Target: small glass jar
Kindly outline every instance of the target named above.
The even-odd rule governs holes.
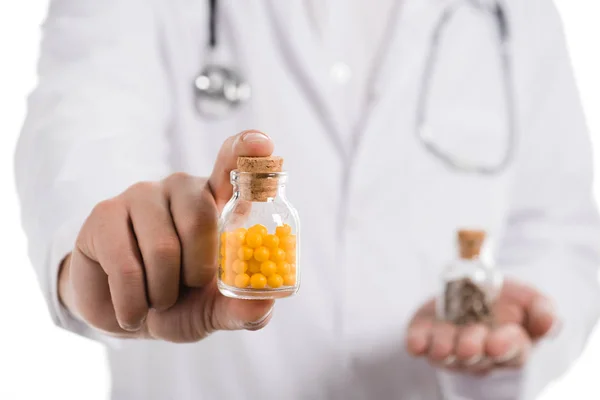
[[[448,265],[442,273],[442,286],[437,303],[437,313],[439,318],[457,325],[465,325],[473,323],[482,323],[490,325],[494,322],[493,305],[502,287],[503,281],[502,275],[490,265],[483,262],[480,257],[481,247],[485,239],[485,231],[461,230],[458,235],[460,257]]]
[[[281,160],[277,157],[252,158],[246,157],[240,159],[253,161],[250,166],[242,160],[238,160],[238,169],[231,172],[231,182],[233,186],[233,196],[224,208],[219,221],[219,248],[218,289],[226,296],[241,299],[273,299],[287,297],[298,292],[300,281],[300,259],[299,220],[297,212],[285,196],[286,173],[280,170],[282,160],[273,167],[272,159]]]

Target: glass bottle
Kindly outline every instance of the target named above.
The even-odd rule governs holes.
[[[237,163],[238,169],[231,172],[231,182],[233,186],[233,196],[224,208],[219,221],[219,265],[217,281],[219,289],[225,296],[242,299],[273,299],[287,297],[295,294],[299,290],[300,276],[299,251],[300,247],[299,234],[299,220],[297,212],[284,195],[288,175],[282,171],[283,158],[279,157],[240,157]]]
[[[442,276],[442,287],[437,303],[437,313],[439,318],[458,325],[463,325],[474,323],[492,324],[494,319],[493,312],[493,304],[502,287],[503,280],[501,274],[490,265],[483,262],[480,257],[481,248],[485,239],[485,232],[478,230],[459,230],[458,235],[459,258],[450,263],[444,270]]]

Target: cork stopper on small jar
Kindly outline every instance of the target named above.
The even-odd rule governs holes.
[[[264,202],[276,196],[278,187],[278,178],[275,174],[282,172],[283,158],[276,156],[270,156],[268,157],[238,157],[237,162],[237,170],[241,174],[239,180],[239,189],[241,199],[249,201]]]
[[[464,259],[474,259],[479,257],[484,240],[486,235],[484,231],[478,230],[459,230],[458,235],[459,249],[460,257]]]

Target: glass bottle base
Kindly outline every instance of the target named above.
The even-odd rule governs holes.
[[[225,284],[219,280],[218,283],[218,289],[224,296],[232,298],[247,300],[268,300],[284,298],[292,296],[296,294],[298,290],[298,286],[292,286],[273,289],[262,289],[240,288],[230,286]]]

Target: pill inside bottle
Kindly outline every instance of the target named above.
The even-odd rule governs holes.
[[[437,312],[439,318],[458,325],[466,325],[476,323],[482,323],[488,325],[492,325],[494,321],[493,306],[502,286],[502,275],[491,265],[484,263],[480,257],[481,249],[486,237],[485,231],[480,230],[459,230],[457,234],[458,250],[459,255],[455,260],[447,265],[443,272],[442,279],[442,286],[437,303]]]
[[[284,160],[280,157],[239,157],[237,161],[237,169],[231,172],[231,181],[233,188],[233,196],[224,208],[219,221],[218,288],[225,296],[242,299],[272,299],[288,297],[298,292],[300,282],[299,244],[299,218],[296,210],[287,199],[285,189],[288,177],[282,168]]]

